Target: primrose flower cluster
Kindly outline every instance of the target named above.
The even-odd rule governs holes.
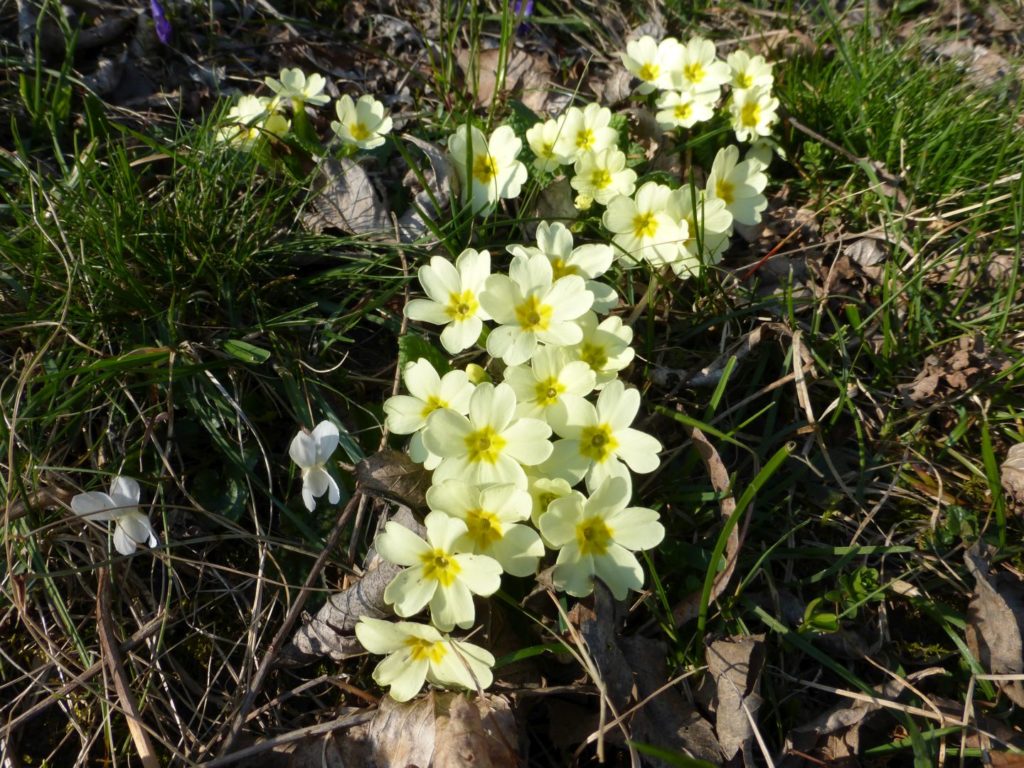
[[[330,103],[330,97],[324,93],[327,83],[323,76],[316,73],[308,75],[298,68],[284,68],[280,74],[280,79],[268,77],[264,81],[274,96],[243,95],[230,109],[224,125],[218,129],[217,139],[240,149],[251,150],[259,145],[267,137],[284,138],[293,127],[292,119],[304,121],[306,106],[323,107]],[[370,95],[364,95],[353,101],[351,96],[343,95],[335,103],[336,121],[331,121],[331,129],[347,152],[372,149],[382,145],[392,128],[392,118],[385,114],[384,106]]]
[[[449,355],[459,355],[481,342],[491,359],[484,370],[478,365],[440,370],[424,357],[407,364],[401,374],[406,392],[385,402],[386,424],[391,433],[410,436],[409,455],[433,472],[424,537],[391,520],[374,543],[381,557],[404,568],[385,589],[384,599],[403,621],[427,612],[429,625],[406,621],[393,624],[364,618],[355,630],[367,651],[388,654],[373,675],[397,699],[410,698],[426,680],[448,686],[483,689],[490,683],[493,658],[486,650],[447,635],[455,629],[470,630],[476,619],[474,596],[487,597],[497,591],[504,577],[534,577],[553,552],[552,584],[577,598],[590,594],[600,578],[618,600],[643,586],[643,572],[635,552],[655,547],[665,535],[655,510],[632,506],[632,472],[649,473],[659,466],[660,441],[632,426],[641,405],[640,393],[617,378],[633,358],[632,330],[609,312],[619,301],[614,289],[599,280],[612,265],[615,253],[608,244],[574,245],[572,233],[561,223],[540,223],[535,246],[508,245],[511,261],[507,272],[493,271],[490,252],[467,248],[453,262],[436,255],[417,272],[425,296],[407,303],[408,318],[441,327],[440,342]],[[454,654],[466,663],[446,661]]]

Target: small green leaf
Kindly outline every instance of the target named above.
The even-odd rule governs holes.
[[[272,356],[269,351],[255,345],[239,340],[226,340],[223,344],[224,351],[243,362],[254,364],[260,364],[266,362]]]
[[[421,358],[426,358],[441,376],[452,369],[445,355],[421,336],[410,332],[399,338],[399,356],[398,361],[399,369],[403,370],[408,363],[416,361]]]

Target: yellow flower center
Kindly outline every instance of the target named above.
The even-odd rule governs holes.
[[[452,320],[459,321],[464,321],[474,316],[479,308],[479,304],[473,291],[467,290],[460,293],[453,292],[449,296],[448,304],[445,308],[445,312]]]
[[[543,142],[541,149],[539,153],[540,157],[549,159],[554,157],[554,142]]]
[[[472,174],[474,178],[481,183],[486,184],[496,177],[498,170],[497,163],[491,155],[485,153],[474,157]]]
[[[534,392],[536,401],[543,406],[549,406],[557,402],[560,395],[566,391],[566,386],[553,376],[536,383]]]
[[[648,62],[643,64],[640,69],[638,75],[639,79],[647,82],[651,82],[657,79],[660,75],[661,69],[659,65],[655,63]]]
[[[552,492],[543,492],[538,498],[537,502],[541,510],[546,511],[551,502],[560,497],[559,495]]]
[[[691,103],[677,104],[674,109],[674,114],[676,119],[682,121],[687,119],[692,115],[693,109]]]
[[[603,189],[609,186],[612,181],[611,173],[606,169],[595,169],[591,175],[591,184],[597,189]]]
[[[413,661],[419,661],[426,660],[434,664],[438,663],[447,655],[447,650],[444,644],[440,641],[434,642],[421,638],[415,637],[409,637],[404,641],[406,646],[410,649],[410,656]]]
[[[741,121],[743,125],[750,127],[756,127],[760,120],[761,111],[759,106],[756,102],[744,104],[741,110]]]
[[[587,128],[583,128],[577,133],[576,142],[576,146],[581,150],[586,150],[591,148],[595,142],[595,137],[593,131]]]
[[[753,84],[753,77],[749,73],[743,72],[736,75],[736,87],[739,89],[749,89]]]
[[[491,464],[496,463],[499,456],[507,441],[490,426],[486,426],[478,430],[472,432],[464,438],[470,462],[476,463],[485,462]]]
[[[706,71],[700,62],[695,62],[684,66],[684,77],[692,83],[700,83],[704,78],[706,74]]]
[[[716,179],[715,190],[716,197],[723,200],[727,205],[731,205],[734,201],[735,197],[735,188],[732,183],[724,179]]]
[[[604,555],[612,541],[613,533],[602,518],[590,518],[577,525],[575,533],[578,547],[582,555]]]
[[[557,280],[565,276],[579,274],[578,268],[574,265],[569,264],[564,260],[560,258],[551,259],[551,263],[553,275],[553,281]]]
[[[437,548],[420,556],[423,564],[424,579],[437,581],[444,587],[449,587],[461,571],[461,567],[451,554],[439,548]]]
[[[495,514],[482,509],[474,509],[467,513],[466,522],[469,536],[475,544],[478,550],[486,550],[503,537],[503,530],[500,522]]]
[[[548,329],[553,313],[553,308],[539,301],[535,296],[531,295],[524,300],[524,302],[515,307],[516,318],[521,328],[525,331],[542,331]]]
[[[614,453],[618,446],[618,442],[615,438],[608,423],[582,428],[580,439],[580,453],[585,457],[597,463],[603,463]]]
[[[362,141],[369,137],[371,132],[369,130],[365,125],[357,121],[349,124],[349,131],[352,137],[357,141]]]
[[[646,237],[651,238],[655,236],[658,230],[659,223],[656,216],[652,211],[647,213],[637,214],[634,218],[632,224],[635,237],[640,238]]]
[[[446,401],[435,395],[430,395],[424,402],[424,406],[421,412],[421,417],[425,419],[428,416],[435,410],[449,407],[449,403]]]
[[[583,342],[579,352],[580,359],[585,362],[596,372],[602,371],[607,364],[609,359],[606,348],[604,346],[587,342]]]

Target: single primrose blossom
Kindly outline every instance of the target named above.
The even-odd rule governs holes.
[[[429,265],[422,266],[418,271],[418,280],[429,298],[412,300],[405,306],[405,315],[411,319],[444,326],[440,339],[443,347],[451,354],[456,354],[472,346],[480,336],[483,326],[482,320],[489,320],[490,316],[480,303],[480,295],[490,274],[490,253],[485,250],[466,249],[457,258],[454,266],[441,256],[433,256]]]
[[[537,532],[529,526],[521,524],[531,518],[532,502],[529,492],[510,484],[501,484],[482,486],[468,484],[459,480],[450,480],[439,484],[435,483],[426,493],[426,500],[430,508],[461,520],[467,525],[467,532],[453,543],[456,550],[493,557],[507,574],[520,577],[534,575],[545,550]]]
[[[551,502],[557,498],[569,495],[573,491],[569,482],[561,478],[550,478],[542,475],[528,474],[528,491],[531,497],[532,506],[531,513],[531,520],[534,526],[539,529],[539,522],[541,517],[548,509]]]
[[[550,415],[554,430],[562,439],[556,441],[550,458],[540,466],[540,470],[550,475],[575,483],[585,476],[588,486],[597,487],[609,476],[621,472],[621,462],[627,464],[634,472],[649,473],[655,470],[660,462],[657,454],[663,449],[661,444],[655,437],[630,427],[640,407],[640,395],[637,389],[627,389],[621,381],[615,380],[608,383],[598,396],[596,405],[583,401],[564,400]]]
[[[535,123],[526,133],[527,144],[536,157],[533,164],[538,171],[545,172],[555,171],[562,165],[572,163],[572,156],[562,155],[556,148],[565,118],[558,118]]]
[[[466,371],[454,370],[440,376],[428,360],[421,358],[416,361],[407,363],[402,373],[404,385],[410,395],[397,395],[388,399],[383,406],[386,417],[385,425],[391,433],[412,435],[409,448],[410,457],[430,470],[434,469],[442,458],[430,453],[423,444],[422,433],[430,414],[439,409],[449,408],[465,416],[469,411],[469,404],[474,388]]]
[[[557,280],[568,275],[577,275],[585,279],[585,288],[594,295],[593,310],[600,313],[606,313],[618,304],[618,296],[613,287],[604,282],[596,280],[610,268],[614,258],[614,250],[606,244],[585,244],[574,247],[572,232],[560,222],[553,223],[542,221],[538,226],[536,236],[537,246],[510,245],[506,249],[514,256],[530,257],[538,253],[545,255],[551,263],[553,280]]]
[[[112,481],[109,493],[97,492],[88,492],[75,495],[70,504],[74,513],[88,520],[96,522],[115,521],[114,540],[115,550],[122,555],[130,555],[135,552],[138,545],[145,544],[154,548],[158,542],[148,516],[138,509],[141,492],[138,482],[131,477],[117,476]]]
[[[679,91],[687,90],[695,93],[713,94],[712,101],[717,101],[722,86],[731,80],[731,72],[728,64],[716,58],[715,44],[701,37],[694,37],[681,47],[681,54],[671,74],[671,89]]]
[[[340,435],[337,426],[326,420],[321,422],[313,429],[312,434],[302,429],[292,440],[289,449],[289,454],[293,462],[301,468],[302,486],[301,495],[305,506],[312,513],[316,505],[315,499],[327,493],[329,504],[337,504],[340,500],[340,489],[336,482],[326,470],[325,465],[339,444]]]
[[[647,182],[638,189],[634,198],[619,196],[610,201],[601,221],[613,235],[612,241],[620,250],[619,258],[627,266],[634,267],[645,261],[656,267],[664,266],[679,258],[679,246],[688,236],[685,224],[673,219],[668,210],[671,188],[654,182]]]
[[[625,52],[619,55],[626,70],[641,82],[635,90],[641,95],[648,94],[657,89],[666,89],[671,87],[671,73],[682,54],[682,47],[676,38],[668,37],[657,43],[650,35],[645,35],[640,38],[627,43]]]
[[[477,645],[443,635],[433,626],[412,622],[395,622],[363,616],[355,626],[355,634],[361,645],[370,653],[387,657],[374,668],[373,678],[380,686],[389,688],[389,695],[398,702],[411,700],[421,689],[425,681],[443,688],[458,688],[470,690],[487,689],[493,681],[491,669],[495,662],[493,655]]]
[[[474,213],[490,213],[500,199],[517,198],[528,175],[525,165],[517,159],[523,143],[509,126],[499,126],[488,139],[479,128],[462,124],[448,140],[449,153],[460,180],[464,204],[469,204]]]
[[[552,450],[550,441],[551,427],[543,421],[531,418],[516,418],[516,396],[509,384],[482,383],[477,386],[471,398],[468,417],[449,409],[439,409],[429,415],[423,437],[424,445],[430,452],[443,458],[434,471],[433,482],[438,483],[455,478],[475,484],[512,483],[521,488],[526,488],[526,476],[522,466],[535,466],[548,458]]]
[[[596,387],[596,375],[586,362],[571,359],[564,347],[545,347],[537,352],[528,365],[510,366],[505,370],[504,380],[515,391],[518,402],[516,415],[545,419],[549,410],[565,399],[583,399]]]
[[[612,315],[599,322],[594,312],[588,312],[577,321],[584,336],[578,344],[566,349],[570,357],[586,362],[596,375],[596,388],[600,389],[617,378],[617,374],[631,363],[635,355],[635,351],[632,347],[633,329],[624,323],[620,317]]]
[[[363,149],[372,149],[385,144],[384,136],[392,131],[392,118],[385,114],[384,105],[368,94],[362,96],[355,102],[347,94],[341,96],[334,105],[339,120],[331,122],[331,129],[344,144]]]
[[[556,152],[572,159],[573,163],[583,153],[589,151],[596,152],[616,145],[618,141],[618,132],[610,126],[611,110],[596,103],[591,103],[582,109],[575,107],[569,108],[563,117],[562,129],[556,144]]]
[[[694,190],[689,187],[682,187],[673,193],[674,215],[686,221],[689,236],[682,246],[681,258],[670,265],[676,275],[684,279],[699,274],[704,265],[715,265],[721,261],[723,252],[728,246],[732,228],[733,217],[726,208],[725,201],[715,198],[707,198],[701,190]]]
[[[769,88],[764,86],[754,86],[748,89],[733,91],[729,104],[732,127],[738,141],[750,141],[770,135],[773,126],[778,119],[777,112],[779,100],[771,96]]]
[[[530,255],[520,253],[513,257],[507,276],[499,274],[489,276],[480,299],[481,304],[499,326],[490,332],[487,341],[487,351],[492,357],[500,358],[508,365],[517,365],[525,362],[534,355],[540,343],[559,346],[575,344],[581,339],[581,332],[574,320],[589,310],[595,297],[586,288],[584,280],[577,275],[568,275],[555,280],[551,261],[541,253]]]
[[[541,534],[559,553],[552,576],[554,585],[572,596],[583,597],[592,593],[594,579],[599,578],[606,584],[617,601],[625,599],[629,590],[639,591],[643,584],[643,570],[633,552],[653,548],[663,540],[665,531],[654,510],[638,507],[627,507],[631,496],[631,486],[626,476],[613,476],[603,481],[588,499],[576,491],[552,501],[540,520]]]
[[[750,159],[739,162],[739,149],[733,144],[719,150],[714,160],[706,182],[706,197],[722,199],[737,224],[753,225],[761,221],[761,212],[767,208],[767,200],[763,193],[767,183],[767,177],[763,172],[763,163],[759,160]]]
[[[320,106],[326,105],[330,100],[329,96],[323,92],[327,82],[322,75],[315,73],[308,76],[299,68],[285,68],[280,71],[280,80],[267,76],[264,83],[275,93],[277,99],[284,101],[290,101],[296,111],[301,110],[305,104]]]
[[[500,587],[501,565],[490,556],[467,553],[455,547],[455,542],[467,533],[468,527],[464,521],[436,511],[427,515],[424,521],[426,540],[395,521],[386,522],[385,531],[375,538],[375,547],[379,555],[390,563],[406,567],[385,587],[384,599],[401,618],[411,617],[429,605],[432,624],[442,631],[451,631],[455,625],[467,629],[473,625],[475,611],[472,595],[489,596]]]
[[[255,147],[258,142],[268,136],[282,137],[290,130],[290,121],[275,109],[271,99],[244,94],[229,111],[226,118],[227,124],[219,128],[216,135],[218,140],[232,145],[240,149],[249,150]]]
[[[574,165],[574,176],[570,182],[571,187],[579,193],[604,206],[618,195],[631,196],[635,190],[636,172],[626,167],[626,154],[614,147],[608,147],[597,151],[588,150],[579,154]]]
[[[698,123],[710,120],[714,115],[714,99],[710,97],[714,94],[686,91],[667,91],[658,100],[657,105],[658,111],[655,116],[660,127],[664,130],[675,128],[691,128]]]
[[[731,85],[734,90],[743,90],[758,86],[771,88],[773,84],[772,64],[768,63],[762,55],[750,56],[746,51],[738,50],[728,54],[727,60],[731,73]]]

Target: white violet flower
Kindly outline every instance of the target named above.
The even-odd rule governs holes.
[[[491,669],[495,662],[493,655],[479,646],[443,635],[433,626],[411,622],[395,622],[363,616],[355,626],[355,633],[361,645],[370,653],[387,656],[373,670],[373,679],[383,687],[389,687],[389,695],[398,702],[411,700],[421,689],[425,681],[443,688],[460,688],[470,690],[487,689],[493,681]]]
[[[384,600],[403,618],[413,616],[429,604],[432,623],[441,631],[450,631],[455,625],[467,629],[473,625],[475,611],[472,595],[489,596],[500,588],[501,565],[489,556],[467,553],[455,547],[455,542],[468,532],[465,521],[434,511],[425,517],[426,540],[395,521],[386,522],[385,531],[376,537],[374,545],[379,555],[389,562],[406,567],[385,587]]]
[[[328,493],[329,504],[337,504],[340,500],[340,489],[336,482],[326,470],[325,465],[339,444],[340,434],[337,427],[332,423],[326,420],[319,423],[311,433],[303,429],[292,440],[289,449],[289,454],[293,462],[300,467],[303,485],[301,495],[305,506],[311,512],[315,509],[316,503],[314,499]]]
[[[95,491],[78,494],[73,497],[70,504],[74,513],[92,521],[98,522],[115,521],[114,544],[116,551],[123,555],[133,554],[138,545],[145,544],[154,548],[158,542],[148,516],[138,509],[141,492],[138,482],[132,478],[118,475],[112,481],[109,493]]]

